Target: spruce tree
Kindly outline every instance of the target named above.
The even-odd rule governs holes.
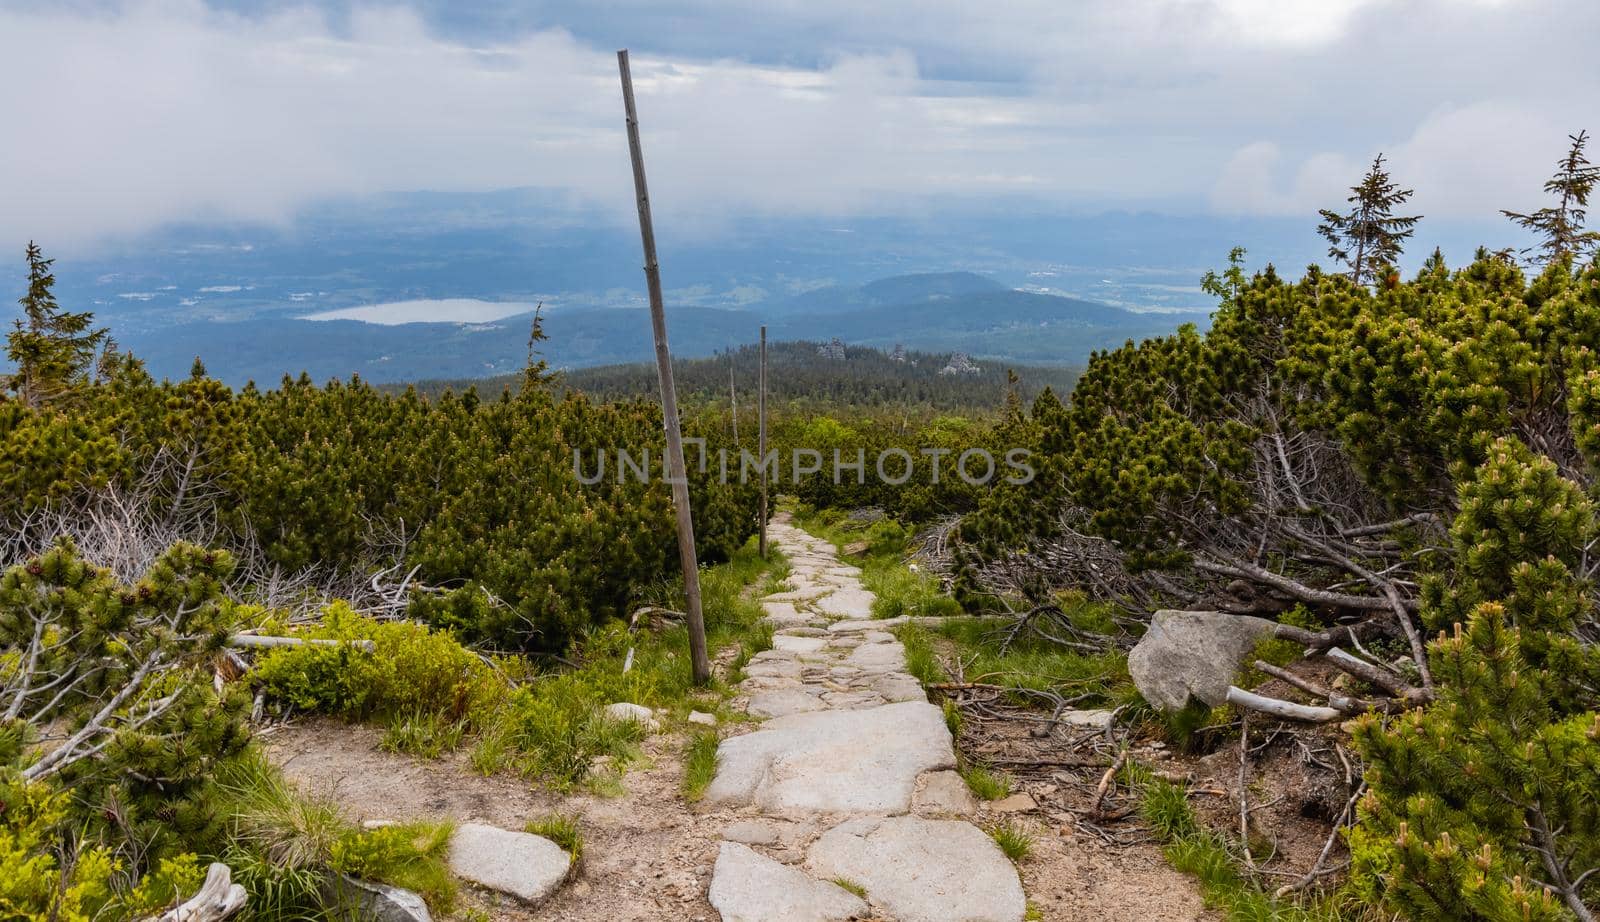
[[[1524,214],[1502,209],[1502,214],[1517,224],[1539,236],[1540,242],[1523,253],[1539,252],[1547,263],[1558,262],[1570,257],[1581,258],[1600,250],[1600,232],[1584,230],[1588,198],[1600,177],[1600,167],[1593,166],[1583,153],[1588,139],[1586,130],[1569,136],[1570,144],[1567,154],[1558,161],[1557,172],[1544,184],[1544,191],[1556,197],[1559,204]]]
[[[70,312],[61,309],[52,291],[55,280],[52,270],[54,259],[45,259],[39,246],[30,241],[25,252],[29,268],[27,292],[19,301],[25,317],[14,321],[14,329],[8,337],[7,356],[17,371],[7,379],[7,388],[15,392],[29,406],[39,407],[61,398],[76,385],[86,382],[94,369],[96,353],[108,336],[106,329],[92,329],[93,314],[89,312]]]
[[[1353,187],[1347,201],[1353,207],[1346,215],[1325,209],[1320,212],[1323,222],[1317,230],[1330,243],[1329,256],[1348,269],[1351,280],[1359,285],[1375,284],[1381,279],[1383,267],[1392,266],[1401,253],[1403,241],[1410,236],[1420,216],[1397,216],[1392,212],[1411,198],[1413,190],[1402,189],[1392,181],[1384,165],[1384,158],[1380,153],[1361,182]]]

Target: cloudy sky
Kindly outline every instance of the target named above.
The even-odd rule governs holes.
[[[605,3],[427,0],[383,4],[262,0],[0,0],[0,240],[32,235],[80,244],[185,220],[292,222],[297,211],[329,198],[397,190],[477,191],[532,186],[568,192],[574,204],[624,219],[631,204],[614,50],[630,46],[656,208],[684,217],[904,214],[959,203],[994,206],[1021,200],[1078,214],[1117,210],[1255,216],[1303,215],[1333,204],[1379,150],[1431,219],[1480,219],[1503,207],[1532,207],[1568,132],[1600,129],[1599,3],[1589,0],[927,0],[869,3],[862,0],[615,0]]]

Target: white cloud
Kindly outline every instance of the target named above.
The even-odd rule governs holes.
[[[750,212],[841,214],[917,210],[931,200],[1029,196],[1067,208],[1199,208],[1256,214],[1302,213],[1335,203],[1374,152],[1388,151],[1400,182],[1417,187],[1420,211],[1458,215],[1529,203],[1576,118],[1595,115],[1600,72],[1579,65],[1600,22],[1600,8],[1586,0],[1040,0],[1005,5],[946,2],[757,4],[752,0],[700,0],[689,5],[682,29],[732,27],[763,9],[784,25],[795,54],[824,62],[812,67],[759,64],[706,54],[637,54],[634,61],[647,158],[658,214],[689,221]],[[100,9],[8,7],[0,0],[0,83],[19,90],[0,95],[0,245],[27,236],[82,242],[189,218],[284,222],[318,199],[404,189],[459,191],[524,186],[558,188],[625,221],[632,203],[613,52],[559,30],[508,33],[491,39],[445,39],[404,7],[358,8],[336,28],[307,8],[247,17],[213,11],[196,0],[137,0]],[[979,83],[942,76],[961,69],[1022,74],[1016,82]]]

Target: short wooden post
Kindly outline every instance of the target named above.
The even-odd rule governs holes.
[[[768,474],[766,464],[767,442],[766,409],[766,373],[767,369],[766,326],[760,327],[758,403],[758,448],[761,482],[759,515],[760,519],[759,546],[760,555],[764,560],[767,555],[768,495]]]
[[[678,410],[664,314],[664,305],[627,49],[617,52],[640,226],[667,446],[666,461],[675,510],[680,561],[684,580],[693,681],[697,684],[709,683],[711,676],[701,601],[696,550]]]

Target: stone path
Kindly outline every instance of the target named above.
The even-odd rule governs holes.
[[[866,918],[914,922],[1021,922],[1026,902],[1017,871],[986,833],[967,820],[976,805],[957,773],[952,739],[940,709],[929,703],[918,681],[905,671],[905,648],[870,615],[874,595],[861,586],[859,568],[841,564],[833,546],[793,526],[780,514],[768,534],[791,562],[790,589],[765,598],[766,619],[776,627],[773,648],[752,658],[739,689],[749,714],[764,720],[755,731],[722,741],[717,772],[705,800],[734,811],[740,818],[725,829],[708,896],[725,922],[820,922]]]

